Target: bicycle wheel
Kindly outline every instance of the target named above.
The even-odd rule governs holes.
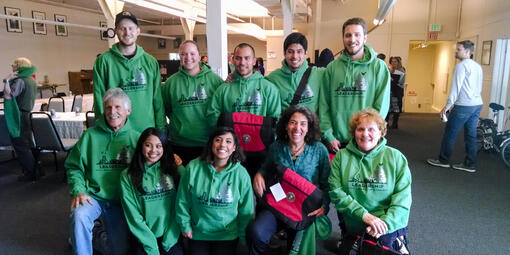
[[[510,167],[510,138],[503,142],[500,148],[500,154],[503,161],[507,167]]]

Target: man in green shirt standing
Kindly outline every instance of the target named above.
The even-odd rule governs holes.
[[[178,72],[171,76],[166,82],[162,89],[162,96],[165,108],[165,112],[170,121],[169,127],[168,131],[174,152],[181,157],[184,165],[201,154],[202,148],[206,143],[209,135],[212,129],[206,120],[206,110],[215,91],[223,82],[221,78],[211,71],[210,67],[205,63],[201,62],[197,43],[188,39],[180,45],[179,52],[181,65]]]
[[[253,72],[253,67],[255,63],[255,52],[252,46],[246,43],[240,43],[234,50],[234,59],[235,71],[233,77],[233,82],[222,84],[216,91],[211,102],[211,106],[208,108],[207,115],[210,123],[214,125],[217,121],[220,114],[226,112],[246,112],[262,116],[278,118],[281,112],[281,107],[280,98],[278,90],[272,83],[267,80],[258,72]],[[248,157],[244,165],[247,169],[252,178],[256,172],[264,159],[257,157]]]
[[[309,68],[309,64],[307,60],[307,39],[303,34],[296,32],[287,36],[284,42],[284,58],[281,68],[275,70],[268,75],[266,79],[272,82],[279,90],[282,110],[289,107],[296,91],[304,75],[305,71]],[[304,90],[300,96],[297,104],[304,105],[314,112],[318,113],[319,95],[321,84],[321,79],[323,68],[312,67],[309,77]]]
[[[140,31],[136,17],[129,12],[124,11],[116,15],[115,24],[115,31],[119,40],[117,44],[113,45],[111,49],[97,58],[94,65],[94,105],[96,120],[102,118],[104,111],[102,104],[102,99],[107,89],[119,87],[129,96],[132,103],[132,113],[130,118],[134,129],[140,132],[149,127],[156,127],[162,130],[166,124],[163,104],[161,96],[161,77],[157,60],[144,51],[143,48],[137,45],[136,41]]]
[[[385,118],[389,110],[390,90],[390,75],[385,62],[377,58],[374,50],[369,46],[365,44],[367,39],[367,27],[365,21],[360,18],[352,18],[343,23],[343,39],[344,49],[339,58],[329,64],[326,69],[324,75],[323,87],[320,92],[319,117],[321,130],[330,150],[336,153],[341,148],[345,147],[351,138],[348,129],[348,123],[352,114],[368,107],[374,108]]]

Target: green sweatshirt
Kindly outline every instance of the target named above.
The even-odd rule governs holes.
[[[139,132],[143,132],[147,127],[156,127],[160,129],[164,129],[166,122],[163,103],[161,96],[161,77],[158,63],[155,58],[144,52],[143,47],[137,46],[135,55],[130,59],[127,58],[120,53],[118,48],[118,44],[114,44],[111,49],[97,58],[94,65],[94,108],[96,121],[103,116],[103,97],[106,91],[110,88],[120,87],[129,97],[131,101],[131,112],[130,119],[133,129]]]
[[[320,92],[319,115],[321,130],[325,139],[330,142],[336,139],[342,142],[347,142],[351,139],[348,130],[348,123],[352,114],[368,107],[375,108],[385,118],[389,110],[390,98],[390,76],[389,71],[384,61],[377,58],[374,50],[370,46],[364,45],[364,55],[361,59],[354,61],[343,53],[338,59],[328,65],[323,76],[323,86]]]
[[[201,63],[200,72],[196,76],[191,76],[180,67],[178,72],[171,76],[166,82],[162,89],[162,96],[165,107],[165,112],[170,120],[169,129],[171,141],[175,144],[180,146],[195,147],[204,146],[212,129],[208,125],[206,118],[206,111],[212,97],[217,88],[223,83],[222,79],[211,71],[209,67],[205,63]]]
[[[247,226],[252,219],[254,214],[254,207],[253,194],[250,178],[245,168],[239,163],[229,164],[222,172],[217,172],[213,166],[197,158],[191,161],[186,167],[186,171],[181,179],[178,191],[176,208],[177,220],[180,225],[181,232],[188,232],[193,230],[193,240],[233,240],[240,237],[241,242],[245,242],[245,231]]]
[[[309,66],[307,61],[305,60],[302,65],[297,71],[293,72],[289,69],[285,60],[283,60],[281,68],[275,70],[268,75],[266,79],[272,82],[277,88],[279,90],[281,102],[281,110],[285,109],[290,106],[290,104],[299,85],[303,75]],[[306,106],[314,112],[318,113],[319,97],[321,84],[322,74],[325,69],[323,68],[312,67],[312,68],[306,87],[297,104]]]
[[[172,177],[165,174],[162,177],[159,162],[151,166],[145,165],[145,170],[142,181],[142,185],[146,193],[141,194],[132,183],[131,177],[126,168],[121,174],[120,181],[122,192],[121,202],[128,225],[132,233],[139,241],[148,255],[160,255],[159,251],[157,238],[162,238],[162,245],[165,251],[167,251],[176,244],[180,235],[180,230],[175,217],[175,204],[177,188]]]
[[[31,76],[36,70],[35,66],[31,66],[29,67],[19,67],[17,78],[10,80],[8,86],[11,86],[11,95],[3,95],[11,97],[8,99],[4,99],[4,110],[6,123],[10,136],[14,138],[21,136],[21,112],[25,112],[27,114],[32,111],[34,104],[37,91],[37,86],[35,81]],[[30,126],[22,128],[26,128],[30,129]]]
[[[264,79],[264,78],[260,73],[255,72],[247,78],[242,78],[234,71],[234,82],[222,84],[216,91],[211,102],[211,106],[207,109],[207,117],[211,125],[215,125],[220,114],[224,112],[246,112],[258,115],[278,118],[281,112],[281,106],[279,93],[277,88],[270,82]]]
[[[348,233],[353,234],[361,233],[366,226],[362,219],[364,214],[369,213],[382,219],[388,226],[388,234],[407,226],[412,201],[411,192],[411,175],[406,158],[401,152],[393,148],[386,146],[386,139],[382,138],[377,147],[367,154],[360,152],[357,148],[353,139],[345,148],[340,150],[332,161],[331,172],[329,179],[331,200],[339,212],[343,214]]]
[[[87,194],[97,199],[114,201],[119,202],[120,194],[120,172],[127,167],[137,144],[139,133],[131,129],[129,119],[119,131],[115,132],[106,125],[104,118],[99,118],[94,127],[87,129],[73,148],[69,154],[65,164],[68,181],[70,185],[70,195],[73,197],[79,194]]]

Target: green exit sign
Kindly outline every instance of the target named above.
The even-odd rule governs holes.
[[[439,32],[441,29],[441,25],[439,24],[430,24],[429,28],[429,32]]]

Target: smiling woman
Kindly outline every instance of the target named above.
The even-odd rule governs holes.
[[[411,175],[406,158],[401,152],[386,145],[386,123],[380,114],[372,108],[367,108],[353,115],[349,122],[349,130],[353,137],[346,148],[339,150],[331,164],[331,174],[329,178],[331,200],[345,222],[345,234],[340,248],[343,254],[349,254],[357,235],[362,235],[364,231],[373,237],[378,238],[381,243],[393,250],[408,254],[407,245],[407,227],[411,203]]]

